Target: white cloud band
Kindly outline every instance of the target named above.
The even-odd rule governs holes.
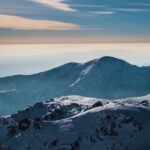
[[[150,10],[147,9],[142,9],[138,8],[140,9],[136,8],[114,8],[112,9],[116,11],[127,12],[146,12]]]
[[[109,15],[116,14],[116,12],[112,11],[97,11],[92,13],[95,13],[93,14],[102,15]]]
[[[64,3],[64,0],[29,0],[31,1],[45,5],[52,8],[64,11],[74,11],[76,10],[72,9],[70,5],[66,3]]]

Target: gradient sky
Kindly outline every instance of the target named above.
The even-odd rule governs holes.
[[[84,0],[0,0],[0,44],[9,43],[76,43],[95,42],[93,43],[102,42],[150,42],[150,0]]]
[[[146,43],[138,44],[139,43],[134,44],[134,43],[130,44],[124,43],[120,44],[116,43],[94,44],[70,44],[65,44],[23,44],[18,44],[0,45],[0,77],[8,76],[12,75],[21,74],[31,74],[47,70],[69,62],[78,62],[83,63],[87,61],[105,56],[111,56],[119,58],[127,61],[132,64],[138,65],[139,66],[150,65],[150,44]]]

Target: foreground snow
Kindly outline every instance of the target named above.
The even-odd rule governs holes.
[[[78,96],[72,96],[56,98],[52,100],[35,104],[33,107],[30,107],[13,115],[1,118],[0,121],[0,150],[46,150],[50,149],[55,150],[142,150],[140,149],[149,150],[150,148],[150,95],[144,97],[123,99],[114,101],[82,97]]]

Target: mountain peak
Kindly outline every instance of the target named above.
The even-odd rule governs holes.
[[[95,59],[94,62],[96,62],[98,64],[104,64],[105,65],[106,64],[113,65],[117,64],[115,65],[121,64],[132,65],[128,63],[128,62],[118,58],[110,56],[105,56],[98,59]]]
[[[121,64],[119,63],[124,64],[129,64],[129,63],[121,59],[115,57],[109,56],[104,56],[93,60],[89,62],[88,63],[92,64],[90,63],[98,64],[102,64],[100,63],[104,64],[106,63],[115,64],[119,64],[117,63]]]
[[[115,61],[118,60],[122,60],[111,56],[104,56],[99,59],[101,60],[111,60]]]
[[[103,56],[105,57],[101,57],[99,60],[100,62],[105,61],[106,61],[109,62],[107,61],[112,62],[126,62],[127,64],[127,62],[121,59],[110,56]]]

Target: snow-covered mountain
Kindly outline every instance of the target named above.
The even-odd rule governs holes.
[[[108,100],[89,98],[78,96],[69,96],[52,99],[48,101],[37,103],[33,107],[29,107],[17,113],[10,116],[0,118],[0,150],[68,150],[142,150],[150,150],[150,96],[149,94],[148,96],[136,98],[129,98],[117,100]]]
[[[69,63],[54,69],[44,72],[32,75],[25,76],[21,75],[3,78],[0,79],[0,115],[8,114],[13,113],[17,110],[21,109],[36,102],[44,99],[48,99],[59,96],[70,95],[78,95],[90,97],[111,99],[122,98],[127,97],[142,96],[150,93],[150,67],[139,67],[130,64],[122,60],[116,58],[110,57],[103,57],[83,64],[75,63]]]

